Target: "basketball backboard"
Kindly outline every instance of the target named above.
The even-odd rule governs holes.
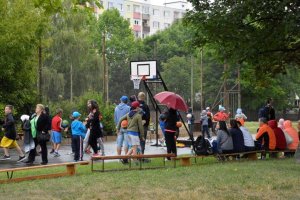
[[[140,78],[141,79],[144,75],[145,77],[145,79],[156,79],[157,74],[156,67],[156,61],[132,61],[130,62],[130,66],[131,72],[130,70],[131,80],[138,78]]]

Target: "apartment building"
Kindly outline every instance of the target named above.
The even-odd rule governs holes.
[[[186,11],[188,5],[186,1],[164,1],[164,5],[155,5],[151,3],[151,0],[104,0],[99,2],[103,5],[103,9],[95,8],[95,14],[99,15],[105,10],[114,8],[118,9],[121,15],[130,22],[130,25],[134,33],[136,38],[143,38],[147,36],[151,35],[159,31],[169,27],[174,21],[183,17]]]

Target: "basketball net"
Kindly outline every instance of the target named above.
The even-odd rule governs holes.
[[[142,76],[132,76],[132,80],[134,85],[134,89],[139,89],[140,88],[140,84],[141,80],[145,80],[145,76],[140,77]]]

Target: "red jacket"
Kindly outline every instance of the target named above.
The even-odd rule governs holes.
[[[284,134],[284,132],[278,127],[277,122],[276,120],[270,120],[268,123],[269,126],[273,129],[276,139],[276,149],[283,150],[287,148],[287,145],[286,140]]]
[[[214,120],[217,121],[225,121],[229,118],[229,114],[228,114],[224,112],[219,111],[219,112],[216,113],[213,117]]]

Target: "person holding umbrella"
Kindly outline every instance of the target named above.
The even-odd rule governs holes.
[[[167,148],[167,153],[172,153],[176,155],[177,155],[176,142],[176,137],[175,137],[177,126],[177,122],[179,121],[177,113],[177,110],[173,109],[174,108],[169,108],[167,114],[166,112],[165,130],[165,140]],[[171,160],[170,156],[166,159]]]
[[[177,110],[182,110],[180,111],[186,112],[188,111],[188,107],[183,98],[179,95],[172,92],[166,91],[158,93],[154,97],[155,99],[162,104],[166,105],[168,108],[168,112],[166,113],[165,130],[165,137],[167,149],[168,154],[169,153],[173,153],[177,156],[176,141],[175,136],[177,127],[177,123],[179,120],[179,118]],[[166,159],[170,160],[170,157]]]

